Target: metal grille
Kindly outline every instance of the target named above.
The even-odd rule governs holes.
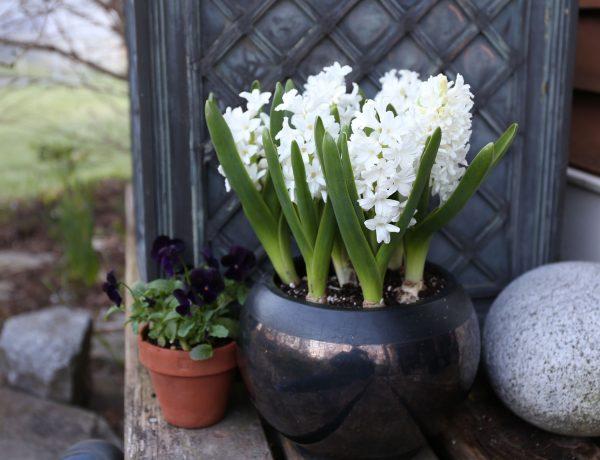
[[[353,68],[351,76],[370,96],[378,90],[381,74],[392,68],[408,68],[418,71],[422,78],[444,71],[452,78],[459,72],[473,88],[475,103],[471,155],[500,134],[511,121],[519,122],[522,130],[510,153],[464,210],[433,242],[431,258],[455,273],[475,297],[489,298],[522,270],[551,258],[556,225],[551,221],[542,224],[523,215],[538,214],[544,219],[556,220],[556,204],[560,189],[560,168],[563,161],[564,129],[546,134],[546,140],[555,147],[541,152],[541,147],[522,134],[549,122],[559,125],[567,114],[541,113],[547,101],[536,107],[538,80],[546,84],[546,95],[568,103],[568,95],[561,87],[570,79],[572,32],[572,1],[529,2],[522,0],[336,0],[207,0],[200,2],[182,2],[179,7],[168,6],[149,12],[149,23],[173,13],[183,26],[185,47],[180,60],[186,71],[185,103],[188,115],[190,187],[192,191],[190,210],[194,228],[190,237],[197,248],[205,241],[213,241],[219,248],[241,242],[259,248],[234,195],[225,194],[202,117],[204,99],[213,91],[223,106],[240,104],[237,94],[257,79],[267,88],[290,76],[298,82],[336,60]],[[544,59],[555,59],[553,81],[533,55],[540,46],[548,54]],[[551,41],[557,39],[567,44],[561,50],[552,48]],[[161,31],[168,38],[164,49],[169,50],[168,31],[177,21]],[[551,21],[545,23],[537,15],[550,13]],[[550,32],[544,37],[537,34],[542,29]],[[526,170],[532,162],[538,171]],[[162,65],[170,69],[168,56]],[[550,213],[539,209],[550,205]],[[532,189],[537,196],[526,195]]]

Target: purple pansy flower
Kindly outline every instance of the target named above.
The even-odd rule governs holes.
[[[115,275],[114,270],[112,270],[106,274],[106,280],[101,287],[108,297],[116,306],[120,307],[122,303],[122,297],[118,289],[119,285]]]
[[[181,264],[181,255],[186,247],[181,239],[172,239],[164,235],[156,237],[151,250],[151,257],[158,262],[168,276],[173,276],[175,272]]]
[[[202,296],[205,302],[209,303],[213,302],[224,289],[225,287],[224,282],[218,269],[209,267],[207,268],[197,268],[191,271],[189,276],[192,288],[200,295]]]
[[[176,307],[176,312],[182,316],[192,316],[191,310],[192,302],[189,297],[188,293],[181,289],[177,289],[173,291],[174,298],[175,297],[180,304]]]
[[[222,257],[221,262],[225,267],[228,267],[224,274],[225,277],[239,282],[244,281],[256,264],[256,258],[253,252],[241,246],[232,246],[228,254]]]

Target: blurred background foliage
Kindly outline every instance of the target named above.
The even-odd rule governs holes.
[[[0,3],[0,166],[0,202],[60,193],[62,185],[58,177],[52,173],[53,165],[39,159],[37,150],[41,144],[69,144],[86,153],[86,164],[77,171],[78,178],[85,182],[108,178],[126,179],[130,176],[127,68],[124,43],[123,12],[122,0],[6,0]]]

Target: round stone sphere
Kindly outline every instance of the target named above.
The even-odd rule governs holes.
[[[502,401],[517,415],[536,426],[554,433],[577,436],[600,436],[600,264],[588,262],[562,262],[539,267],[522,275],[507,286],[493,303],[486,320],[483,335],[483,359],[493,388]]]

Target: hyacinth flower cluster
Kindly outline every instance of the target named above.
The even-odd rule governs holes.
[[[267,172],[257,181],[244,167],[244,154],[238,151],[236,131],[240,130],[227,119],[228,108],[222,116],[213,97],[209,97],[205,107],[207,124],[223,173],[238,196],[246,214],[282,282],[293,285],[300,281],[291,257],[290,233],[305,261],[309,300],[325,302],[331,260],[339,283],[358,282],[363,292],[365,307],[381,306],[386,270],[404,270],[404,283],[397,293],[399,303],[417,300],[423,284],[425,262],[432,236],[459,212],[506,153],[517,132],[517,125],[513,124],[495,141],[484,146],[468,165],[467,159],[472,119],[473,95],[460,74],[452,81],[442,74],[421,80],[417,74],[408,70],[390,70],[381,79],[382,90],[372,99],[364,98],[355,82],[348,92],[345,78],[352,70],[336,63],[309,77],[301,93],[290,80],[284,87],[277,83],[272,100],[254,84],[255,99],[271,103],[269,114],[257,115],[263,122],[260,162],[266,159]]]
[[[246,280],[256,264],[254,253],[243,247],[235,246],[219,261],[208,247],[203,250],[204,264],[198,267],[189,267],[184,263],[183,254],[185,247],[183,241],[160,235],[153,243],[151,255],[166,276],[146,283],[140,282],[131,287],[118,281],[113,271],[108,273],[102,288],[113,304],[107,313],[107,317],[117,311],[124,311],[122,290],[127,288],[133,300],[127,319],[136,334],[140,333],[143,326],[147,326],[147,338],[160,347],[188,350],[192,359],[199,360],[211,358],[214,348],[219,342],[236,338],[238,326],[233,306],[244,301],[247,291]]]

